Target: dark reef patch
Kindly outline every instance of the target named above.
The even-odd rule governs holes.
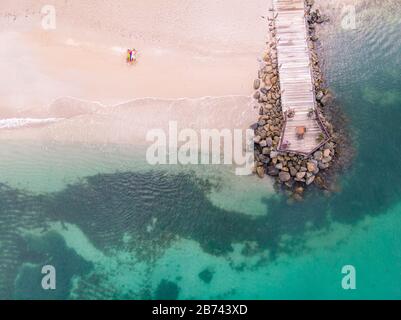
[[[214,272],[212,271],[208,268],[206,269],[205,269],[198,274],[199,278],[204,282],[208,284],[212,281]]]
[[[166,280],[162,280],[159,284],[156,290],[155,295],[155,299],[158,300],[177,300],[178,298],[180,289],[177,284],[171,281]]]

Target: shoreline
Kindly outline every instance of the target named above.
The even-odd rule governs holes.
[[[270,9],[272,13],[269,23],[269,29],[272,34],[272,38],[263,58],[266,65],[259,70],[258,79],[254,80],[253,88],[256,90],[253,97],[259,107],[259,120],[253,127],[255,131],[255,173],[261,178],[267,175],[275,178],[277,186],[281,186],[288,194],[291,199],[300,201],[306,189],[313,185],[328,192],[333,189],[331,180],[339,168],[339,154],[337,149],[343,145],[343,140],[331,122],[330,110],[335,107],[335,98],[325,82],[323,73],[321,69],[316,41],[318,41],[317,26],[328,22],[328,18],[320,13],[319,9],[315,9],[313,0],[305,0],[304,4],[307,24],[307,42],[309,48],[313,86],[315,91],[317,119],[320,119],[330,138],[326,143],[308,156],[290,152],[279,151],[278,147],[283,133],[285,121],[281,103],[280,77],[277,53],[277,39],[275,25],[275,13],[274,8]]]
[[[35,116],[58,118],[63,118],[63,120],[40,127],[23,127],[12,129],[0,129],[0,140],[31,140],[59,142],[74,142],[103,144],[108,143],[118,144],[149,145],[146,140],[147,132],[151,129],[158,129],[168,132],[169,121],[176,121],[180,130],[188,128],[198,131],[210,128],[219,130],[241,128],[245,130],[252,122],[256,114],[250,96],[224,96],[220,97],[212,97],[172,99],[150,98],[140,98],[124,103],[111,106],[68,98],[60,98],[46,108],[45,113],[36,113]],[[197,118],[192,116],[196,110]]]

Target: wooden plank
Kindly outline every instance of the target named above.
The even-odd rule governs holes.
[[[275,21],[277,44],[277,56],[279,67],[279,72],[282,107],[284,114],[290,109],[295,111],[295,116],[291,119],[286,119],[282,134],[279,150],[285,151],[282,146],[283,142],[289,142],[289,150],[302,154],[308,154],[319,147],[318,137],[325,134],[315,116],[316,105],[308,40],[307,26],[305,19],[305,5],[304,0],[274,0]],[[300,126],[306,127],[306,132],[303,139],[298,139],[296,132],[296,128]],[[314,115],[310,117],[311,109]]]

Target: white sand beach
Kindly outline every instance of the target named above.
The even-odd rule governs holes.
[[[39,139],[69,141],[135,143],[134,135],[139,139],[147,129],[166,125],[168,120],[175,120],[184,127],[201,128],[241,128],[249,126],[255,119],[255,110],[251,104],[252,83],[258,69],[257,58],[262,55],[267,36],[266,17],[269,5],[265,0],[248,1],[245,6],[241,0],[198,1],[192,0],[161,1],[129,0],[108,2],[98,1],[52,1],[56,14],[56,30],[44,30],[41,25],[43,17],[41,10],[45,2],[36,0],[16,1],[4,0],[0,5],[0,80],[0,119],[59,119],[27,127],[27,120],[20,129],[9,125],[0,129],[0,139]],[[126,48],[135,47],[139,52],[137,65],[129,66],[125,63]]]

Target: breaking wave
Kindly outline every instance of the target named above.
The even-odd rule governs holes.
[[[40,118],[9,118],[7,119],[0,119],[0,129],[7,129],[18,128],[32,125],[36,125],[47,124],[57,122],[61,120],[63,120],[63,118],[44,118],[46,119]]]

